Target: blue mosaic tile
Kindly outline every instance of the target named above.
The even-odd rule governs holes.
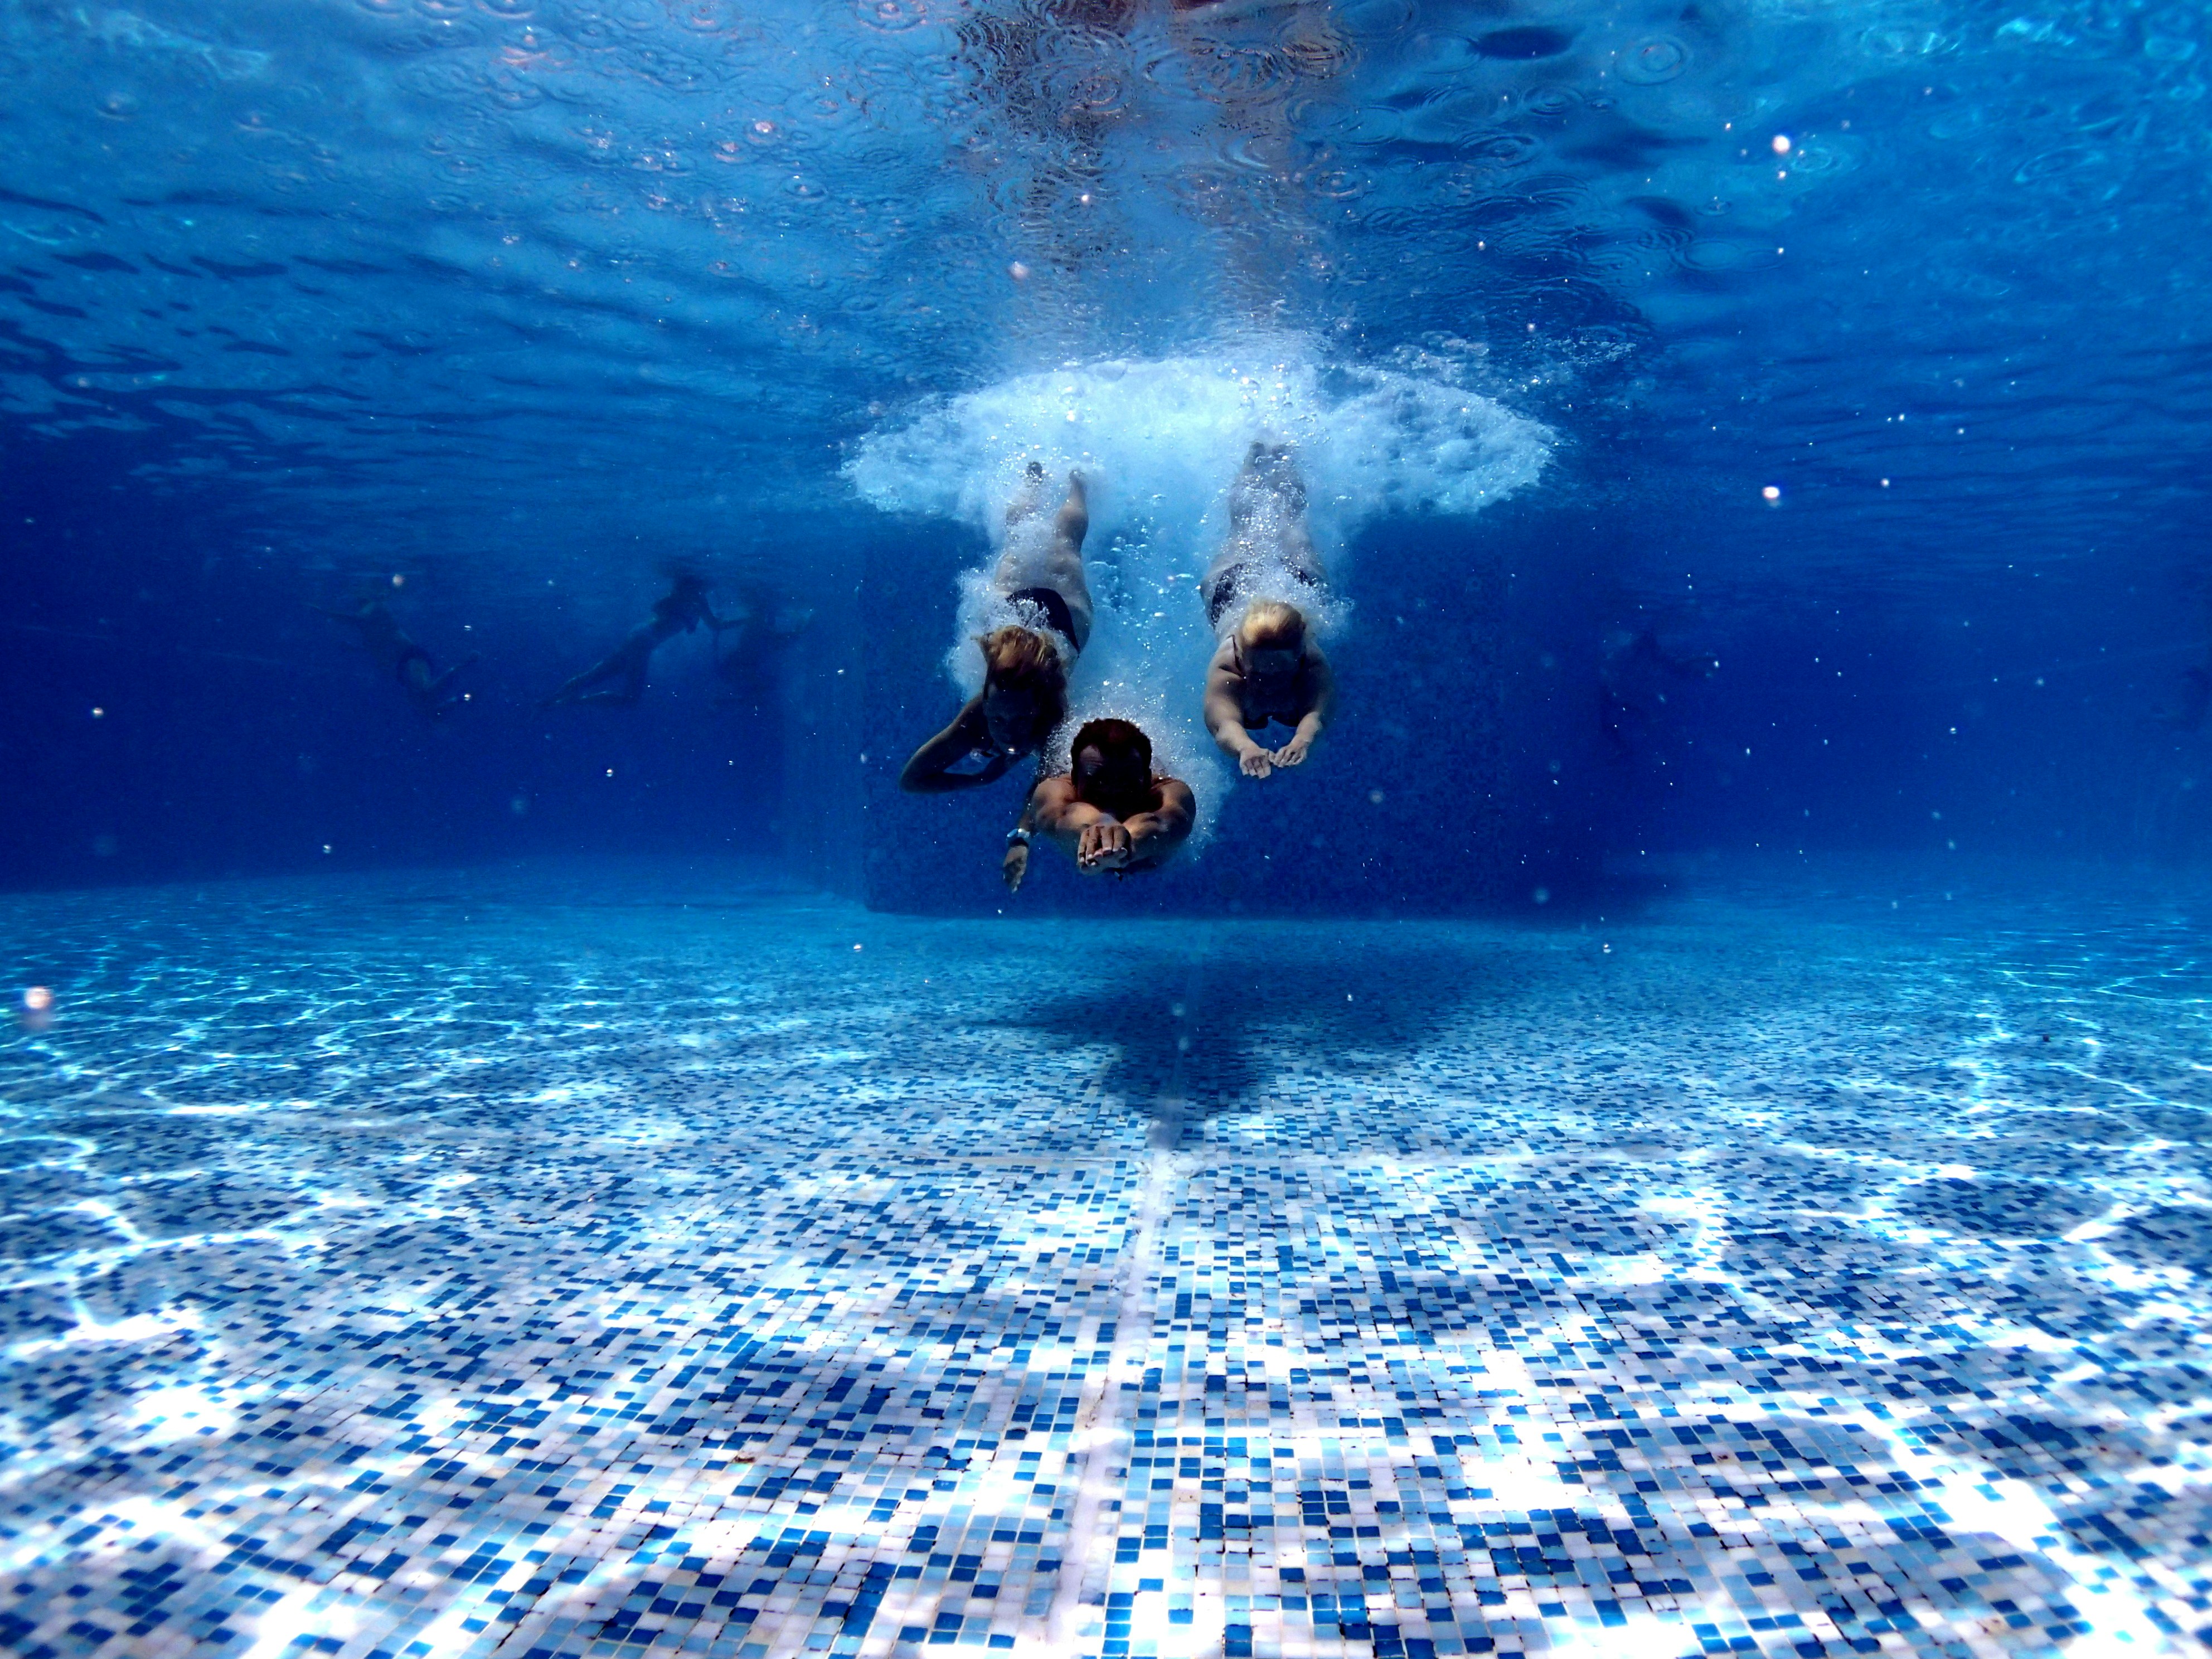
[[[360,1659],[920,1654],[939,1647],[1098,1656],[2190,1652],[2212,1624],[2204,1428],[2204,1165],[2212,1110],[2193,932],[2140,905],[1884,904],[1736,890],[1589,932],[1417,924],[1082,925],[1083,955],[1049,957],[1029,927],[884,919],[771,888],[580,896],[518,875],[15,897],[0,927],[18,976],[57,988],[57,1018],[0,1049],[3,1487],[0,1644],[28,1659],[107,1654]]]

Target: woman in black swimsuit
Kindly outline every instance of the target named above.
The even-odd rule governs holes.
[[[693,632],[702,622],[718,633],[726,623],[710,609],[707,580],[696,572],[678,566],[668,568],[670,591],[653,603],[651,617],[631,630],[611,654],[572,677],[539,705],[542,709],[570,703],[631,707],[642,695],[651,659],[659,646],[678,634]],[[588,689],[611,681],[617,683],[605,691]]]
[[[1008,511],[1006,545],[992,579],[994,588],[1024,620],[979,637],[986,669],[983,690],[965,704],[950,724],[920,746],[902,770],[901,788],[913,793],[945,793],[988,784],[1004,775],[1018,758],[1035,754],[1066,716],[1067,677],[1091,632],[1092,606],[1084,572],[1081,547],[1089,526],[1083,477],[1071,472],[1066,499],[1052,519],[1042,518],[1044,469],[1032,462],[1021,493]]]
[[[1333,716],[1334,679],[1304,612],[1284,598],[1261,596],[1304,591],[1318,600],[1326,598],[1325,578],[1305,523],[1306,488],[1286,447],[1255,442],[1229,494],[1231,532],[1201,589],[1209,622],[1220,638],[1207,675],[1203,710],[1207,730],[1247,777],[1263,781],[1276,769],[1300,765]],[[1287,733],[1277,748],[1259,740],[1273,726]]]

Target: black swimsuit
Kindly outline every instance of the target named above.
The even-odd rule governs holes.
[[[1006,597],[1010,604],[1030,606],[1042,614],[1048,626],[1074,644],[1076,633],[1071,610],[1064,596],[1054,588],[1039,586],[1009,592]]]
[[[1255,567],[1249,562],[1231,565],[1222,570],[1207,586],[1205,597],[1209,625],[1218,630],[1222,616],[1236,596],[1243,575]],[[1302,568],[1289,568],[1286,573],[1291,579],[1304,586],[1318,589],[1321,585],[1315,576]]]

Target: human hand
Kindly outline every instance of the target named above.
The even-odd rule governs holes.
[[[1268,776],[1278,758],[1263,748],[1254,745],[1239,757],[1240,770],[1244,775],[1257,780],[1263,780]]]
[[[1029,863],[1030,849],[1026,844],[1016,843],[1007,848],[1002,864],[1002,877],[1010,893],[1017,892],[1025,876]]]
[[[1120,869],[1127,866],[1134,849],[1128,830],[1120,823],[1108,822],[1090,825],[1080,833],[1077,854],[1078,868],[1086,872]]]
[[[1280,767],[1294,767],[1301,764],[1307,757],[1313,739],[1302,732],[1295,735],[1273,756],[1274,763]]]

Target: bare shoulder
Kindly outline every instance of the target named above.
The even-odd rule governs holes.
[[[1194,815],[1195,795],[1188,785],[1180,779],[1167,776],[1158,781],[1160,812],[1177,815],[1187,819]]]
[[[1033,787],[1030,799],[1040,811],[1050,811],[1064,807],[1075,799],[1073,776],[1067,773],[1047,776],[1039,780]]]

